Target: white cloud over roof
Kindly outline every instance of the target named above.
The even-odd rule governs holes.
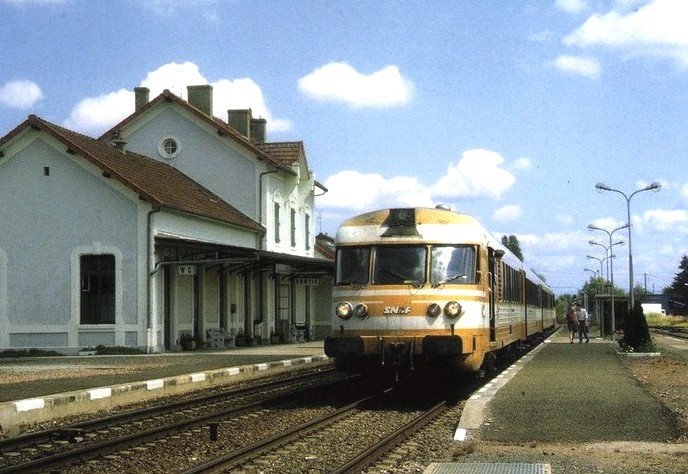
[[[24,80],[14,80],[6,83],[0,87],[0,105],[12,108],[21,109],[28,109],[33,106],[36,102],[43,98],[43,94],[40,87],[32,81]]]
[[[253,116],[266,119],[268,132],[283,132],[292,128],[292,124],[289,120],[274,118],[267,105],[260,87],[251,78],[240,78],[232,80],[223,78],[211,83],[202,75],[198,66],[190,62],[183,63],[168,63],[148,73],[139,85],[150,88],[151,97],[157,97],[165,88],[181,97],[186,98],[186,88],[190,85],[209,84],[213,86],[213,106],[214,114],[224,120],[228,109],[239,109],[252,108]],[[109,128],[135,111],[133,85],[131,90],[124,89],[114,92],[108,92],[96,97],[85,98],[74,107],[64,125],[80,132],[97,134]]]
[[[391,65],[367,75],[360,73],[347,63],[333,62],[316,69],[312,72],[298,81],[299,90],[307,97],[324,102],[331,102],[344,103],[354,108],[384,108],[404,105],[411,101],[414,88],[413,83],[402,76],[397,66]]]

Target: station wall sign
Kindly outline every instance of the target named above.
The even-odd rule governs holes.
[[[194,265],[178,265],[177,268],[177,274],[183,276],[191,276],[196,274],[196,266]]]

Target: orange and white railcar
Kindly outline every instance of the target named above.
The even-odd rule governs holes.
[[[554,295],[545,283],[534,273],[524,268],[523,263],[495,238],[473,217],[439,206],[435,208],[383,209],[354,217],[342,222],[336,236],[336,273],[333,294],[333,333],[325,339],[325,352],[342,366],[381,366],[394,370],[444,363],[468,372],[476,372],[492,361],[497,353],[538,337],[554,326]]]

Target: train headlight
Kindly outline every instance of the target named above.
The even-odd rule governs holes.
[[[367,317],[368,315],[368,306],[362,303],[356,306],[354,310],[354,313],[357,317],[362,319]]]
[[[462,307],[458,302],[454,301],[449,301],[444,308],[444,312],[447,317],[454,318],[458,317],[462,311]]]
[[[428,307],[426,313],[429,317],[435,318],[439,316],[441,314],[442,310],[439,304],[435,303],[431,303]]]
[[[342,319],[349,319],[353,313],[353,309],[351,305],[347,302],[339,302],[336,307],[335,312],[338,317]]]

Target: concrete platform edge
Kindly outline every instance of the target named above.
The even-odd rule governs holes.
[[[316,366],[332,364],[332,360],[324,355],[295,358],[263,363],[218,369],[202,372],[89,389],[61,393],[40,397],[0,403],[0,430],[11,435],[16,434],[21,425],[43,421],[79,413],[95,411],[162,396],[177,394],[221,384],[239,381],[249,378],[271,375],[282,372],[295,371]]]

